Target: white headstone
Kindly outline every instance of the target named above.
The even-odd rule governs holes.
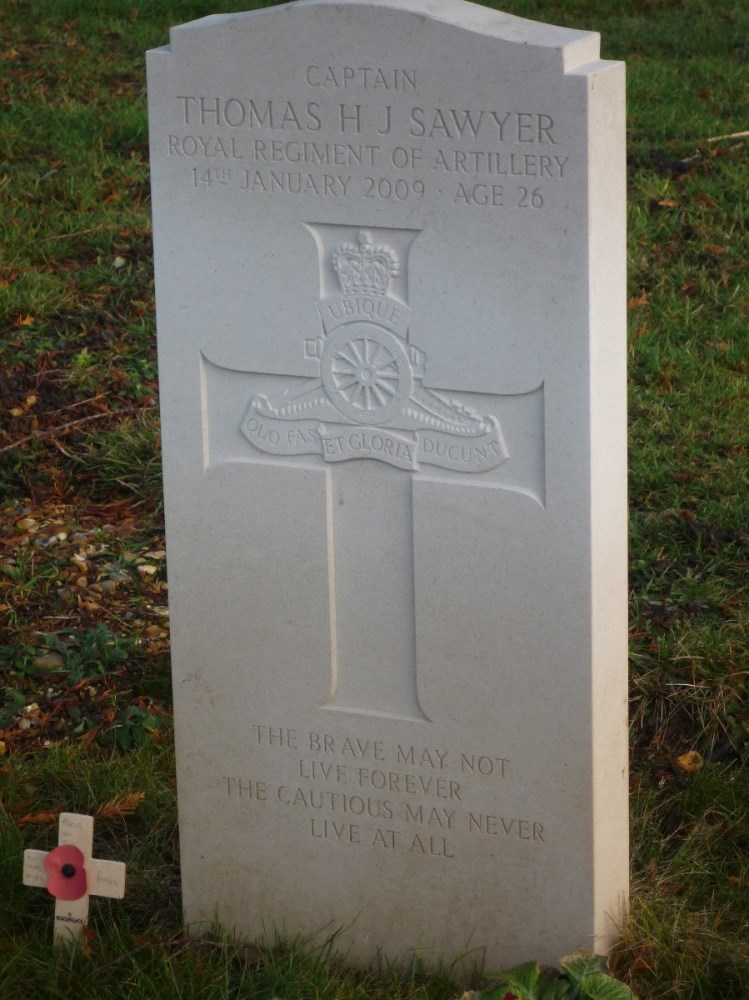
[[[170,46],[148,53],[151,150],[183,888],[186,921],[193,928],[214,920],[253,938],[301,934],[318,941],[340,929],[338,944],[352,962],[420,955],[430,964],[466,956],[494,967],[534,957],[549,962],[578,947],[600,950],[610,944],[627,892],[625,309],[623,65],[599,60],[599,35],[529,22],[457,0],[306,0],[264,11],[210,17],[173,29]]]
[[[79,940],[88,921],[89,897],[93,895],[120,899],[125,896],[125,863],[92,858],[94,817],[83,814],[61,813],[59,819],[58,849],[50,852],[28,849],[24,852],[23,883],[28,886],[45,887],[56,898],[54,917],[54,941],[56,945],[68,946]],[[77,848],[78,858],[65,857],[59,860],[55,856],[61,847]],[[64,886],[69,879],[74,887],[72,893],[64,893]],[[50,865],[50,859],[56,860],[56,864]]]

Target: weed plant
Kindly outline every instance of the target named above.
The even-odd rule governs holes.
[[[168,667],[168,619],[159,480],[157,392],[143,51],[166,42],[168,27],[221,9],[205,0],[5,0],[0,9],[0,280],[2,436],[0,440],[0,610],[7,619],[0,665],[0,997],[50,997],[446,998],[457,995],[448,973],[360,974],[345,971],[332,941],[313,953],[296,941],[261,950],[215,935],[191,940],[181,930]],[[614,954],[614,970],[645,1000],[746,1000],[749,993],[749,734],[746,588],[749,487],[747,380],[748,155],[746,77],[749,12],[738,0],[506,0],[503,10],[551,22],[602,31],[604,58],[627,58],[629,85],[631,632],[633,890],[630,916]],[[92,900],[92,922],[80,947],[68,957],[51,951],[51,898],[20,883],[23,848],[53,846],[59,810],[93,811],[143,791],[138,809],[97,820],[96,854],[128,862],[129,886],[125,901]]]

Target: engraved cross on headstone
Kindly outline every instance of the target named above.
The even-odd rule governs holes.
[[[45,887],[55,898],[54,942],[58,945],[69,945],[80,939],[88,918],[90,895],[123,898],[125,890],[125,863],[101,860],[92,858],[94,818],[88,815],[60,813],[58,847],[50,852],[28,849],[24,852],[23,885]],[[67,846],[74,849],[66,853]]]
[[[407,303],[407,258],[417,230],[368,230],[325,224],[306,225],[317,243],[320,271],[320,314],[324,335],[305,339],[305,356],[319,363],[319,376],[279,388],[277,377],[268,377],[267,390],[252,395],[241,426],[244,437],[262,454],[278,456],[317,455],[326,462],[327,538],[330,623],[331,684],[326,709],[428,721],[417,692],[412,476],[428,466],[459,482],[465,476],[483,480],[511,457],[498,418],[425,387],[426,354],[408,341],[411,309]]]

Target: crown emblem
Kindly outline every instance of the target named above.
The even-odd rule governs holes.
[[[332,256],[332,264],[345,294],[366,294],[383,296],[387,294],[390,278],[399,274],[399,260],[395,252],[387,246],[373,244],[370,233],[362,230],[358,235],[358,245],[353,243],[345,243],[336,248]]]

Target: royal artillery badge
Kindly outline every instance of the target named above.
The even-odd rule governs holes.
[[[412,311],[406,302],[391,292],[391,285],[402,273],[404,263],[394,246],[373,243],[372,234],[362,229],[356,238],[330,246],[329,226],[308,226],[318,244],[321,267],[334,272],[340,289],[322,295],[318,305],[325,335],[305,340],[306,357],[318,360],[320,376],[270,396],[258,394],[252,400],[240,429],[257,449],[275,455],[320,454],[328,463],[356,459],[373,459],[416,472],[422,463],[468,473],[479,473],[497,467],[509,457],[497,417],[483,416],[453,400],[445,399],[424,386],[426,354],[408,340],[408,325]]]

